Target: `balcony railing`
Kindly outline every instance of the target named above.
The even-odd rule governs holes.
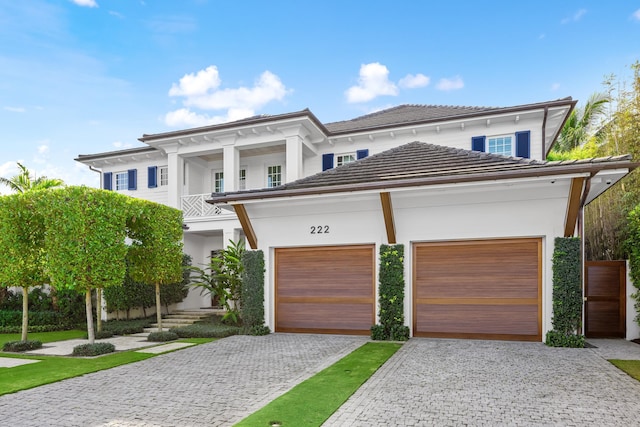
[[[207,203],[206,200],[212,196],[208,193],[204,194],[182,196],[182,209],[184,218],[191,218],[214,217],[224,214],[220,207]]]

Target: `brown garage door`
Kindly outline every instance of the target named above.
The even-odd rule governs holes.
[[[368,335],[374,322],[374,246],[370,245],[354,246],[312,247],[298,248],[280,248],[275,250],[276,284],[276,331],[289,332],[356,334]]]
[[[536,239],[497,240],[429,243],[417,243],[413,245],[414,285],[414,336],[437,337],[541,341],[541,239]]]

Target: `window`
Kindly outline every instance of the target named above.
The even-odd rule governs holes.
[[[267,173],[267,187],[271,188],[279,186],[283,183],[282,182],[281,166],[269,166]]]
[[[116,191],[120,191],[129,189],[128,181],[128,177],[129,173],[125,171],[126,172],[120,172],[116,173],[116,177],[115,181],[116,185]]]
[[[224,190],[224,181],[223,172],[215,172],[214,175],[214,192],[219,193],[223,192]]]
[[[168,167],[160,167],[160,186],[167,186],[168,184]]]
[[[245,190],[246,188],[246,169],[243,168],[239,170],[239,174],[238,189],[241,190]]]
[[[487,137],[487,152],[495,154],[499,154],[507,156],[513,156],[512,143],[512,136],[499,136],[497,137]]]
[[[336,155],[336,166],[341,166],[355,161],[357,156],[353,153],[351,153],[349,154]]]

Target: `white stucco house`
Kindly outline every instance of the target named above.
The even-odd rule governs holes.
[[[220,249],[230,240],[246,239],[250,248],[264,250],[266,266],[265,291],[266,324],[274,331],[355,334],[367,334],[376,321],[378,254],[380,245],[402,243],[405,249],[405,318],[413,336],[502,339],[541,341],[552,325],[552,256],[555,237],[579,235],[582,207],[636,167],[628,156],[566,162],[544,161],[576,101],[565,99],[508,107],[468,107],[403,105],[350,120],[324,124],[309,110],[270,116],[258,116],[224,124],[141,136],[145,147],[79,156],[77,160],[102,173],[101,187],[183,209],[185,226],[184,245],[196,264],[206,264],[212,250]],[[195,291],[183,303],[184,308],[207,307],[212,303]]]

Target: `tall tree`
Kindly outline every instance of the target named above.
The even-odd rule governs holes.
[[[129,250],[128,256],[130,268],[129,273],[132,279],[136,281],[155,285],[157,320],[158,330],[162,331],[162,307],[160,291],[162,285],[176,283],[182,280],[183,276],[182,259],[183,261],[182,242],[183,233],[182,226],[182,212],[170,207],[139,199],[132,199],[131,204],[131,215],[129,223],[129,236],[132,240]]]
[[[55,287],[59,289],[70,288],[85,294],[86,315],[89,343],[93,344],[95,339],[91,293],[93,289],[122,285],[126,270],[125,258],[127,253],[126,238],[126,224],[129,198],[116,192],[84,187],[71,186],[66,188],[42,193],[47,196],[43,205],[47,210],[45,221],[46,228],[45,247],[47,254],[47,270]]]
[[[14,192],[23,193],[30,191],[49,189],[63,186],[64,182],[60,179],[52,178],[47,178],[46,176],[32,177],[30,172],[27,167],[18,162],[16,162],[20,173],[10,178],[0,177],[0,184],[7,186]]]
[[[35,205],[36,192],[29,192],[24,194],[16,194],[0,197],[0,252],[3,258],[0,264],[0,287],[16,286],[22,288],[23,299],[21,340],[26,342],[28,334],[28,314],[29,288],[43,285],[48,280],[44,271],[44,251],[43,247],[44,237],[44,218]]]
[[[554,151],[563,152],[570,151],[585,144],[591,138],[601,139],[601,130],[603,127],[603,116],[605,112],[606,105],[610,100],[609,95],[602,93],[593,93],[584,105],[584,106],[573,110],[564,125],[554,147]]]

